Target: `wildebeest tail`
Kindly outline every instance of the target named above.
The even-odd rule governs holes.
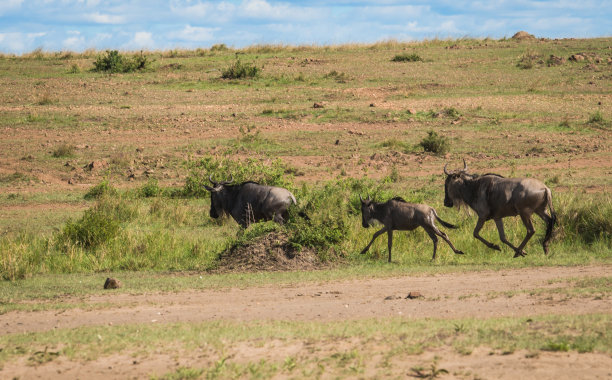
[[[437,221],[441,223],[442,225],[448,228],[454,229],[458,228],[458,227],[441,219],[434,210],[434,214]]]
[[[557,217],[557,216],[554,210],[552,202],[552,197],[550,189],[547,188],[546,191],[547,204],[550,210],[551,215],[551,219],[547,226],[546,234],[544,240],[544,244],[546,245],[551,237],[554,225],[556,223]]]
[[[298,213],[298,217],[299,216],[304,219],[304,220],[309,221],[311,220],[309,216],[303,211],[299,211]]]

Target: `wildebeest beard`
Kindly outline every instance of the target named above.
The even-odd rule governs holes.
[[[456,179],[451,179],[449,182],[446,190],[449,197],[452,201],[454,207],[455,207],[459,210],[464,210],[469,213],[469,206],[465,199],[469,197],[469,192],[468,185],[465,181],[472,179],[471,176],[465,173],[461,173]]]

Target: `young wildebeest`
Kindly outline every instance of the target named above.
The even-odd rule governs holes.
[[[209,179],[214,187],[204,186],[211,194],[211,200],[210,217],[216,218],[225,213],[230,214],[237,223],[246,228],[250,223],[262,220],[273,220],[278,223],[282,224],[288,219],[288,209],[292,204],[296,204],[296,200],[293,194],[288,190],[284,188],[262,185],[250,181],[239,184],[232,185],[233,175],[229,181],[215,182],[209,175]]]
[[[525,256],[523,249],[535,232],[531,219],[531,216],[534,212],[543,219],[547,226],[546,234],[542,244],[546,255],[548,251],[548,244],[556,218],[552,203],[551,190],[540,181],[530,178],[505,178],[496,174],[489,174],[480,175],[467,173],[467,165],[464,159],[464,169],[448,172],[445,165],[444,172],[447,176],[445,183],[445,193],[444,206],[449,207],[467,205],[477,213],[478,219],[473,235],[490,248],[497,250],[501,250],[499,246],[491,243],[480,236],[479,232],[486,221],[491,219],[495,221],[499,234],[500,240],[512,248],[515,252],[514,257]],[[519,214],[527,230],[527,235],[518,247],[513,246],[506,238],[502,218],[509,216],[515,216]],[[547,215],[545,211],[548,205],[551,215]]]
[[[436,257],[437,244],[439,235],[449,245],[456,254],[463,254],[463,252],[456,249],[451,242],[446,234],[438,229],[435,224],[435,219],[448,228],[457,228],[457,227],[440,219],[434,209],[428,205],[420,204],[412,204],[399,197],[394,198],[384,203],[380,203],[372,202],[369,197],[364,201],[360,194],[362,217],[362,224],[364,228],[368,228],[375,219],[383,224],[383,228],[375,233],[371,241],[360,253],[365,254],[377,237],[385,232],[388,234],[388,250],[389,254],[388,261],[391,262],[391,257],[393,234],[394,230],[410,231],[415,229],[420,226],[428,233],[433,242],[433,261]]]

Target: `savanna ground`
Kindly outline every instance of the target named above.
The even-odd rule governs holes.
[[[113,75],[89,71],[104,52],[48,53],[37,51],[21,57],[0,56],[0,265],[0,375],[7,378],[99,377],[224,378],[372,378],[608,378],[612,376],[611,232],[612,132],[612,39],[579,40],[462,40],[321,47],[258,46],[239,50],[219,46],[193,51],[143,52],[150,61],[147,70]],[[539,245],[544,226],[539,219],[525,258],[513,259],[511,250],[491,251],[471,237],[475,216],[443,208],[443,166],[460,167],[465,158],[471,171],[537,177],[551,187],[559,222],[548,258]],[[208,215],[209,201],[201,186],[209,174],[224,180],[230,175],[290,187],[313,221],[292,221],[286,228],[263,223],[241,232],[232,220],[213,221]],[[431,262],[432,243],[423,231],[395,234],[393,263],[386,264],[386,237],[381,237],[367,255],[358,255],[375,230],[362,228],[358,208],[360,192],[383,200],[395,196],[432,205],[444,219],[460,226],[447,233],[465,255],[454,255],[441,241],[436,262]],[[222,72],[238,60],[261,69],[252,79],[221,79]],[[447,139],[448,152],[426,153],[419,144],[431,130]],[[506,222],[509,239],[516,242],[525,235],[518,218]],[[228,251],[256,257],[266,265],[228,261]],[[269,248],[282,246],[304,254],[281,258]],[[105,277],[116,277],[123,285],[120,289],[102,290]],[[499,241],[493,222],[482,230],[487,240]],[[298,267],[278,263],[300,259]],[[582,52],[577,62],[568,59]]]

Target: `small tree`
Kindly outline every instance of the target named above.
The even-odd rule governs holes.
[[[251,78],[256,77],[261,69],[257,67],[250,63],[242,63],[238,58],[234,63],[222,72],[222,79],[236,79]]]
[[[450,144],[447,138],[443,136],[438,135],[435,131],[429,131],[427,136],[418,144],[423,147],[424,151],[433,153],[441,155],[447,153],[450,148]]]

